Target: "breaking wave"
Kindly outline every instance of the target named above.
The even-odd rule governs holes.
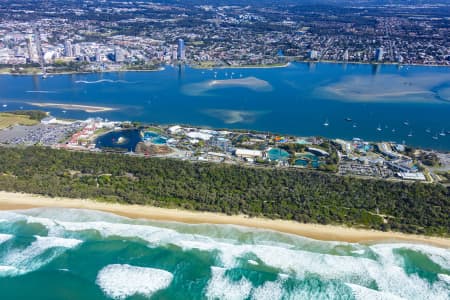
[[[450,250],[425,245],[402,243],[384,243],[367,245],[338,242],[323,242],[290,235],[235,226],[219,225],[192,225],[134,220],[105,213],[72,209],[35,209],[18,212],[0,212],[0,219],[7,221],[0,224],[0,232],[4,232],[5,224],[27,224],[31,226],[39,225],[47,231],[48,237],[37,236],[35,241],[24,249],[11,250],[4,258],[0,257],[0,275],[15,275],[38,269],[67,249],[75,247],[84,241],[103,239],[137,242],[147,246],[150,252],[156,249],[168,249],[182,253],[192,251],[211,257],[210,274],[202,293],[209,299],[295,299],[293,295],[302,295],[306,298],[319,298],[347,294],[358,299],[370,298],[381,299],[449,299]],[[159,290],[164,289],[177,279],[178,273],[158,269],[138,267],[125,264],[111,264],[99,271],[96,281],[105,293],[113,298],[122,299],[135,294],[150,295]],[[413,271],[420,268],[420,263],[412,269],[408,267],[423,256],[437,266],[423,271]],[[256,282],[252,276],[261,272],[275,275],[273,279]],[[228,276],[230,271],[243,270],[238,278]],[[0,236],[0,241],[11,239],[9,230]],[[149,278],[145,280],[124,280],[128,278]],[[413,259],[403,252],[413,253]],[[51,249],[50,255],[42,255]],[[161,282],[152,278],[161,278]],[[432,274],[426,278],[425,273]]]
[[[128,265],[114,264],[104,267],[99,273],[96,282],[107,295],[115,299],[124,299],[130,296],[138,294],[149,297],[158,291],[167,288],[170,284],[174,276],[169,272],[163,270],[151,268],[139,267]]]

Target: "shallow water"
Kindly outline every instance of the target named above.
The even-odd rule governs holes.
[[[128,219],[111,214],[79,209],[52,209],[47,208],[19,211],[0,211],[0,283],[1,299],[226,299],[450,299],[450,251],[426,245],[384,243],[369,245],[335,242],[324,242],[275,232],[228,225],[196,225]]]
[[[0,106],[0,110],[36,108],[26,102],[47,102],[105,106],[119,109],[101,113],[88,113],[80,111],[45,108],[56,116],[71,118],[83,118],[99,116],[111,119],[152,122],[165,124],[174,123],[205,125],[220,128],[245,128],[305,136],[318,135],[350,139],[354,137],[377,141],[384,140],[440,149],[450,150],[450,120],[450,68],[442,67],[396,66],[392,65],[376,66],[352,64],[316,64],[294,63],[285,68],[196,70],[187,67],[182,69],[167,67],[164,71],[152,72],[133,72],[90,74],[56,75],[43,80],[40,76],[0,76],[0,104],[7,103],[6,109]],[[329,126],[322,125],[328,120]],[[444,131],[445,136],[440,135]]]

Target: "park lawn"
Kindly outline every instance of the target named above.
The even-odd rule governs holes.
[[[30,117],[26,115],[20,115],[8,113],[0,113],[0,130],[15,125],[34,125],[39,123],[39,121],[30,119]]]

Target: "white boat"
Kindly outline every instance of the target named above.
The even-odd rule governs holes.
[[[394,129],[393,127],[392,132],[395,133],[396,131],[395,127]]]
[[[432,137],[432,139],[437,140],[438,140],[438,136],[436,135]]]
[[[378,131],[382,131],[382,129],[380,125],[375,129]]]
[[[353,124],[353,128],[356,128],[358,126],[355,124]]]
[[[428,133],[431,133],[431,131],[428,127],[425,131]]]
[[[406,126],[409,126],[409,121],[406,121],[402,123]]]
[[[3,104],[2,107],[6,108],[7,106],[7,104]]]
[[[411,131],[408,135],[408,137],[412,137],[413,135]]]
[[[328,118],[323,124],[323,126],[327,127],[328,126],[329,126]]]
[[[446,134],[443,129],[439,134],[441,136],[446,136]]]

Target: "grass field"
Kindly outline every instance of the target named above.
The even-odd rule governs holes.
[[[7,113],[0,113],[0,130],[11,126],[14,125],[20,124],[21,125],[34,125],[38,123],[40,123],[36,120],[32,120],[29,116],[25,115],[19,115]]]

